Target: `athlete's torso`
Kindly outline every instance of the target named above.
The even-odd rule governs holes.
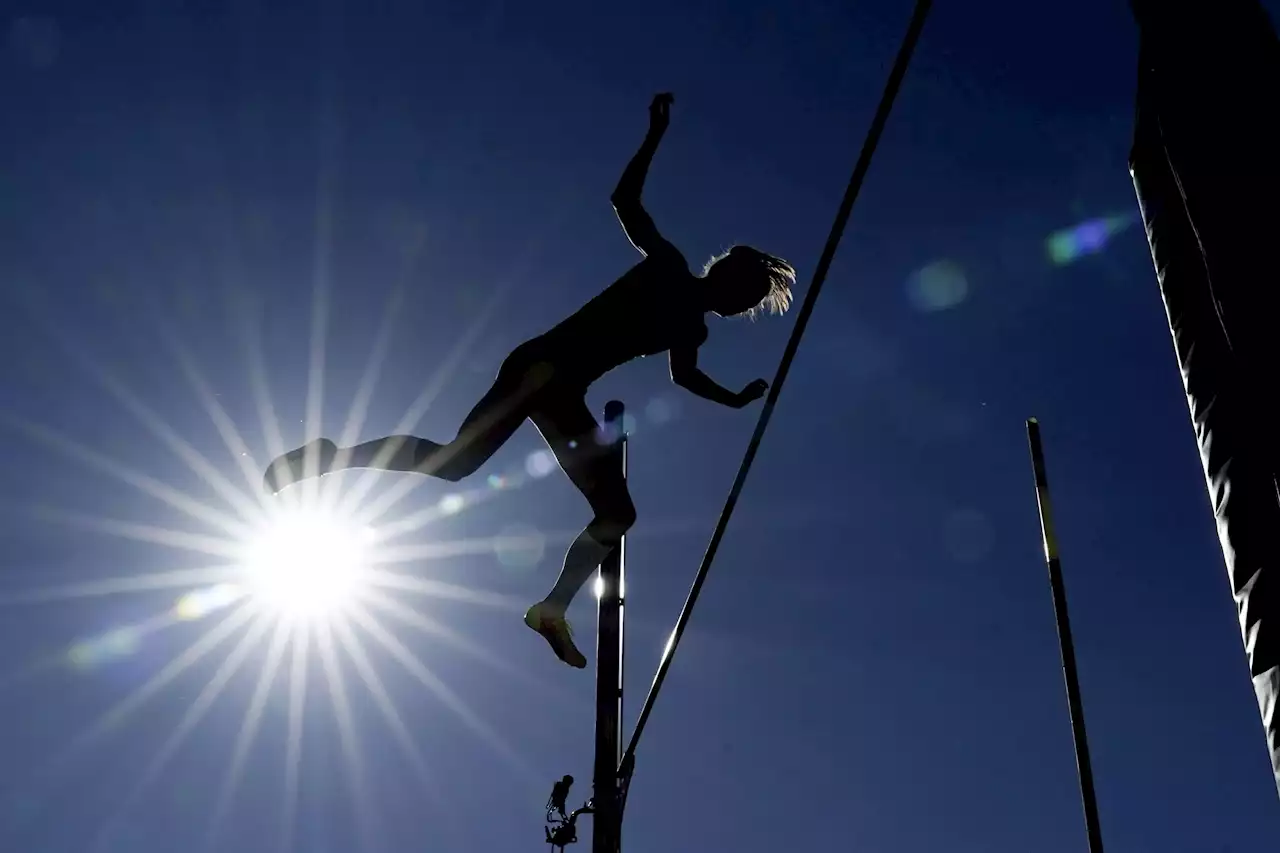
[[[562,370],[568,370],[578,381],[589,383],[624,363],[640,357],[662,353],[676,347],[701,345],[707,337],[707,327],[696,294],[698,281],[690,272],[686,261],[676,248],[670,247],[665,251],[652,253],[572,315],[534,341],[548,350]]]

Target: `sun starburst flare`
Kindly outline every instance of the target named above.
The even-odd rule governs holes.
[[[268,709],[277,705],[285,715],[284,787],[280,794],[280,842],[287,845],[294,835],[310,678],[321,682],[343,761],[351,806],[362,834],[376,826],[376,804],[364,791],[367,773],[352,708],[353,691],[363,690],[430,800],[438,802],[443,790],[427,754],[387,688],[386,670],[396,668],[505,762],[515,776],[540,790],[543,780],[512,745],[436,672],[408,636],[408,631],[451,653],[460,652],[554,705],[567,701],[562,694],[514,667],[441,618],[445,610],[462,603],[519,614],[527,601],[434,578],[422,569],[447,556],[496,552],[495,540],[447,541],[438,530],[462,513],[525,482],[518,472],[469,493],[440,496],[427,506],[408,507],[406,499],[419,483],[412,477],[378,490],[373,475],[309,480],[274,496],[262,492],[261,473],[265,466],[177,331],[161,322],[158,337],[216,431],[233,464],[218,464],[194,441],[164,420],[158,408],[49,320],[50,336],[142,429],[208,489],[205,496],[48,428],[6,417],[2,424],[75,464],[87,476],[99,475],[160,505],[180,526],[155,521],[153,512],[143,521],[49,506],[21,508],[44,521],[144,544],[158,554],[197,556],[203,564],[190,568],[159,555],[155,572],[122,570],[40,588],[0,589],[0,607],[22,607],[172,592],[171,606],[146,618],[78,639],[53,660],[81,673],[104,670],[124,661],[145,661],[150,671],[142,683],[67,736],[32,782],[33,812],[46,807],[82,755],[119,730],[160,695],[173,695],[192,667],[211,667],[209,677],[191,693],[185,712],[122,779],[120,802],[98,832],[95,850],[114,846],[131,809],[141,807],[185,744],[202,736],[201,723],[221,711],[240,714],[240,725],[211,795],[204,849],[217,850],[223,825],[231,815]],[[268,382],[260,327],[243,342],[250,372],[244,395],[257,409],[265,458],[281,453],[286,444]],[[324,324],[329,310],[324,276],[317,275],[304,420],[309,434],[319,431],[324,378]],[[396,312],[391,302],[341,432],[344,442],[356,439],[369,409]],[[498,301],[492,298],[442,369],[399,422],[400,429],[411,431],[481,331]],[[160,632],[182,635],[183,646],[163,661],[146,658]],[[250,682],[237,712],[230,706],[246,673]],[[57,669],[45,659],[22,679]]]
[[[330,510],[287,507],[271,514],[266,524],[249,539],[243,558],[244,583],[249,593],[265,607],[290,620],[325,620],[358,595],[367,581],[376,534],[372,527],[358,525],[352,519]]]

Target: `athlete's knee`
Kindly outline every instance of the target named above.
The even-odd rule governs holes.
[[[635,524],[637,517],[636,510],[629,496],[624,494],[601,503],[596,507],[596,515],[591,525],[592,536],[602,543],[610,545],[616,544]]]
[[[528,398],[542,390],[558,378],[558,365],[546,346],[535,339],[518,346],[504,360],[499,370],[498,380],[522,398]]]
[[[443,480],[456,483],[469,477],[477,471],[479,466],[466,459],[460,458],[442,463],[436,470],[430,472],[436,477]]]

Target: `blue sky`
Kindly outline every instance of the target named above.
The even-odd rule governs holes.
[[[643,134],[651,94],[675,91],[672,124],[645,194],[659,227],[695,261],[742,241],[793,259],[807,284],[910,12],[909,2],[558,4],[137,1],[113,3],[32,2],[5,8],[0,141],[0,377],[5,413],[0,451],[0,837],[17,848],[63,851],[520,849],[541,844],[541,802],[561,773],[589,777],[593,680],[558,664],[518,617],[553,581],[565,543],[589,516],[561,475],[539,476],[537,435],[528,426],[463,489],[463,510],[437,513],[448,484],[379,477],[362,505],[394,503],[377,524],[433,517],[400,537],[399,583],[368,625],[286,647],[235,777],[235,744],[271,650],[271,625],[241,645],[241,663],[192,727],[179,726],[248,629],[241,626],[187,668],[171,666],[235,608],[172,624],[163,617],[217,559],[199,549],[227,536],[174,507],[174,493],[227,514],[252,493],[240,463],[264,463],[273,448],[264,399],[289,447],[306,439],[311,365],[322,364],[324,398],[310,396],[324,433],[338,436],[364,389],[363,439],[392,431],[409,410],[422,434],[447,439],[510,348],[573,310],[636,260],[608,206],[608,192]],[[746,491],[640,749],[625,830],[627,848],[888,851],[1079,852],[1084,836],[1023,422],[1042,420],[1108,849],[1128,853],[1262,850],[1280,831],[1280,813],[1163,311],[1140,228],[1122,226],[1098,253],[1054,263],[1045,243],[1059,229],[1135,210],[1127,172],[1137,40],[1125,3],[1087,0],[1055,15],[1027,4],[986,0],[936,7]],[[629,545],[629,708],[635,714],[756,419],[681,395],[652,360],[623,367],[591,392],[594,409],[618,396],[634,416],[631,483],[641,517]],[[703,365],[732,388],[773,372],[793,320],[714,323]],[[136,628],[115,655],[68,654],[124,625]],[[249,457],[229,450],[210,409],[236,426]],[[128,590],[117,580],[163,574],[171,585]],[[571,614],[588,638],[595,620],[585,596]],[[375,386],[365,371],[381,340],[385,358]]]

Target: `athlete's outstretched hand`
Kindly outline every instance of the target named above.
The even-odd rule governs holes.
[[[763,379],[756,379],[747,385],[738,395],[739,408],[744,407],[764,396],[769,386],[767,381]]]
[[[675,97],[670,93],[660,93],[654,97],[649,109],[650,117],[650,127],[652,132],[660,133],[664,132],[669,124],[670,107]]]

